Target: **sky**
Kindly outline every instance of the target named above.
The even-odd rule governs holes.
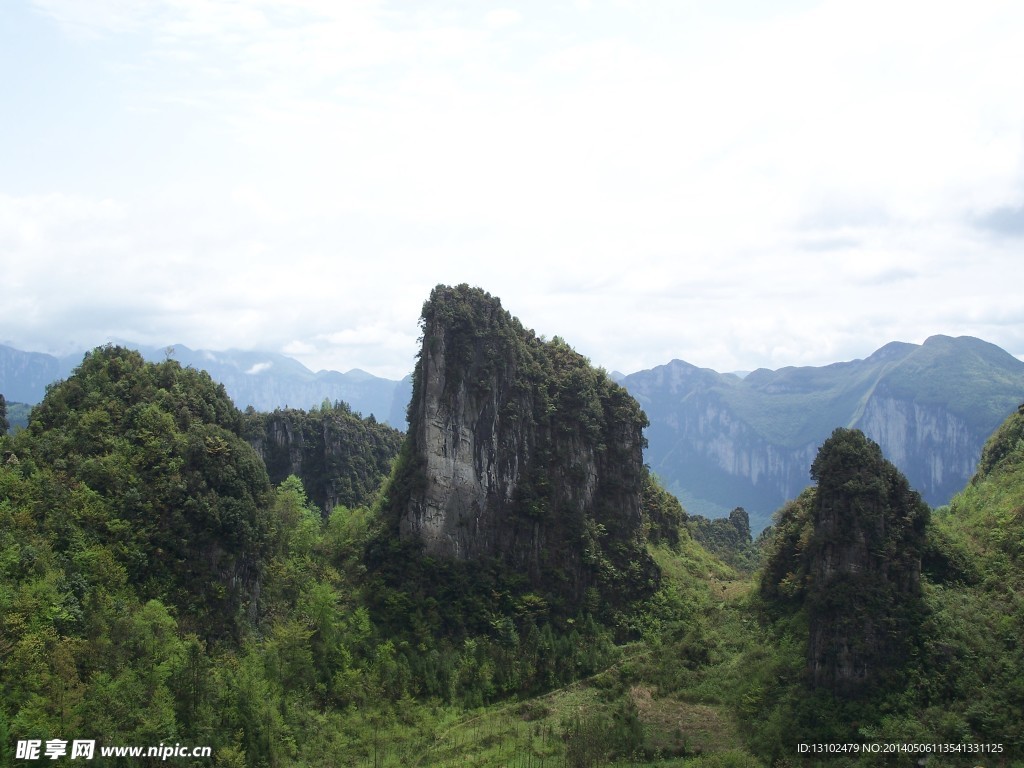
[[[415,363],[421,306],[437,283],[479,285],[540,335],[561,336],[596,365],[628,374],[679,359],[721,371],[815,365],[864,357],[891,340],[920,343],[933,334],[978,336],[1024,358],[1024,3],[917,0],[664,0],[476,2],[337,0],[8,0],[0,18],[0,344],[60,354],[117,340],[208,349],[263,349],[291,355],[314,370],[359,368],[390,379],[405,376]]]

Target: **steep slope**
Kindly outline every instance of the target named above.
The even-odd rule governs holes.
[[[1024,760],[1024,684],[1024,647],[1019,640],[1024,634],[1024,406],[1020,406],[986,442],[977,472],[964,490],[955,496],[948,508],[937,510],[932,535],[932,553],[927,571],[935,585],[930,594],[933,640],[921,665],[931,672],[932,680],[922,676],[918,698],[925,713],[923,720],[940,718],[950,732],[970,733],[975,741],[1002,744],[1008,759]]]
[[[808,471],[818,445],[838,426],[863,429],[931,504],[944,504],[971,476],[986,438],[1024,395],[1024,363],[995,346],[974,338],[935,336],[918,345],[893,342],[864,359],[821,367],[754,371],[743,379],[678,362],[625,377],[623,384],[638,398],[650,417],[648,464],[692,511],[721,516],[738,504],[749,510],[755,531],[767,523],[769,513],[808,485]]]
[[[762,594],[770,601],[788,604],[807,611],[809,630],[807,657],[810,685],[847,698],[861,696],[883,683],[891,686],[892,678],[909,657],[912,640],[924,614],[921,586],[921,563],[930,511],[897,468],[883,457],[880,447],[858,430],[838,429],[821,446],[811,468],[816,485],[784,509],[777,518],[778,526],[768,546],[772,550],[762,576]]]
[[[527,576],[533,587],[546,590],[569,611],[580,607],[591,588],[610,605],[621,605],[650,589],[657,574],[642,540],[643,435],[646,418],[634,399],[560,339],[542,341],[502,308],[499,300],[480,290],[464,286],[435,288],[422,311],[423,344],[414,375],[409,434],[390,492],[391,523],[403,539],[420,544],[426,555],[447,560],[482,562],[494,559]]]

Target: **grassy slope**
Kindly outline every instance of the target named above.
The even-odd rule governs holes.
[[[969,485],[955,497],[949,507],[938,511],[934,518],[937,529],[970,553],[980,569],[973,579],[982,587],[1001,594],[1024,594],[1024,412],[1017,410],[987,442],[978,472]]]

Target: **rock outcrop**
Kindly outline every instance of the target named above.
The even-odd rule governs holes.
[[[810,638],[808,654],[809,671],[814,685],[839,692],[856,691],[878,682],[884,670],[897,669],[907,657],[911,636],[917,629],[923,607],[920,584],[921,562],[930,510],[900,472],[883,457],[880,447],[858,430],[838,430],[823,444],[811,468],[817,485],[812,512],[813,534],[808,554],[811,583],[809,594]]]
[[[686,526],[692,537],[706,549],[734,567],[741,568],[750,568],[756,560],[756,556],[747,513],[742,507],[738,507],[726,518],[709,519],[699,515],[689,516]]]
[[[817,485],[781,511],[774,534],[774,548],[762,576],[762,593],[772,601],[792,601],[807,611],[809,630],[807,661],[810,684],[844,696],[856,696],[886,681],[887,674],[899,669],[908,657],[922,618],[921,562],[930,510],[896,467],[883,457],[880,447],[858,430],[839,429],[822,445],[811,467]]]
[[[526,575],[532,584],[555,590],[570,604],[579,605],[591,588],[616,603],[651,587],[657,572],[643,546],[641,502],[645,416],[634,399],[559,338],[544,342],[502,308],[499,300],[480,290],[463,285],[436,287],[422,312],[423,345],[414,375],[407,441],[389,494],[394,520],[402,539],[419,542],[427,556],[460,561],[496,560]]]
[[[246,438],[265,463],[271,483],[278,484],[291,474],[301,479],[307,495],[325,514],[339,504],[350,508],[371,504],[375,493],[388,476],[403,439],[403,433],[370,417],[363,419],[344,402],[306,411],[294,409],[276,410],[271,413],[246,413]]]

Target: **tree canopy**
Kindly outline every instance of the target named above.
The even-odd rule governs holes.
[[[269,526],[268,509],[271,490],[265,468],[253,450],[239,435],[241,416],[222,388],[203,372],[181,367],[175,360],[147,364],[136,351],[110,346],[91,351],[68,379],[51,386],[42,402],[32,411],[29,429],[12,440],[23,466],[53,473],[90,509],[82,533],[90,538],[119,540],[118,562],[146,598],[158,598],[181,609],[183,624],[210,636],[236,631],[240,612],[253,611],[254,589],[263,567]],[[87,514],[76,504],[37,511],[57,526],[61,517]]]

